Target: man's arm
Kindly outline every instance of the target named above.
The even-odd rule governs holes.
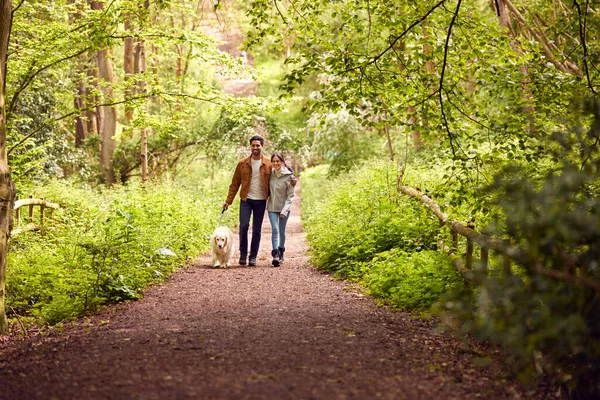
[[[232,182],[229,187],[228,191],[228,195],[224,204],[223,203],[223,208],[228,208],[232,204],[241,184],[241,165],[239,162],[235,170],[232,180]]]

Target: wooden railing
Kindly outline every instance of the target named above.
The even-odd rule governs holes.
[[[59,208],[59,204],[48,202],[43,198],[35,199],[31,194],[29,198],[20,200],[17,196],[14,206],[14,219],[13,230],[11,231],[11,235],[15,235],[22,232],[32,230],[40,230],[44,227],[45,212],[47,208],[51,213],[53,209]],[[21,224],[21,208],[26,206],[28,207],[28,215],[27,224],[23,226]],[[39,205],[39,225],[34,224],[34,207]]]
[[[567,268],[563,270],[545,268],[539,260],[532,260],[526,251],[510,244],[508,241],[492,237],[478,232],[474,229],[473,220],[469,221],[466,226],[455,220],[450,222],[447,214],[442,212],[439,206],[430,198],[419,190],[409,187],[398,185],[399,191],[418,200],[431,209],[438,218],[441,226],[446,226],[451,230],[452,240],[452,248],[442,245],[442,250],[448,251],[453,258],[453,263],[456,268],[466,280],[473,282],[476,276],[473,271],[474,259],[474,243],[480,247],[480,254],[479,265],[484,281],[488,274],[489,251],[493,251],[502,256],[503,262],[503,274],[511,275],[511,263],[514,262],[527,268],[533,273],[592,288],[600,293],[600,282],[587,277],[585,272],[577,274],[569,271],[575,268]],[[464,254],[464,261],[458,250],[459,244],[459,236],[466,237],[466,250]],[[584,253],[567,260],[571,267],[578,264],[578,257],[585,257]]]

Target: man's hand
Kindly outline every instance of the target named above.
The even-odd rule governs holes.
[[[293,175],[291,179],[291,183],[293,187],[294,186],[296,185],[298,181],[297,177]]]
[[[224,203],[223,204],[222,208],[226,210],[227,208],[228,210],[229,204],[225,203]]]

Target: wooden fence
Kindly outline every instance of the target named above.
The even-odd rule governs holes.
[[[485,284],[485,280],[488,275],[489,252],[493,251],[502,256],[503,262],[503,274],[511,275],[511,263],[514,262],[525,267],[531,273],[551,277],[551,278],[592,288],[600,293],[600,282],[589,278],[586,271],[581,268],[579,273],[575,272],[577,266],[583,264],[578,262],[586,254],[574,255],[566,255],[565,260],[565,268],[561,270],[545,268],[539,259],[532,258],[529,253],[518,247],[510,244],[508,241],[492,237],[478,232],[474,229],[473,220],[469,221],[466,226],[455,220],[450,222],[447,214],[442,212],[439,206],[430,198],[419,190],[404,186],[398,185],[398,189],[403,193],[418,200],[432,210],[439,220],[441,226],[446,226],[450,229],[452,237],[452,247],[442,246],[442,249],[448,251],[453,258],[454,266],[467,281],[474,282],[476,275],[473,271],[474,259],[474,243],[480,247],[480,256],[479,260],[482,280],[481,284]],[[466,250],[463,257],[459,251],[459,236],[466,238]]]
[[[31,194],[29,198],[20,200],[17,196],[14,206],[14,219],[13,230],[11,231],[11,235],[15,235],[22,232],[32,230],[41,230],[44,225],[45,214],[47,208],[51,213],[53,209],[59,208],[58,204],[49,202],[43,199],[45,198],[36,199]],[[28,216],[26,225],[22,226],[21,222],[21,208],[26,206],[28,207]],[[39,206],[39,225],[34,224],[34,207]]]

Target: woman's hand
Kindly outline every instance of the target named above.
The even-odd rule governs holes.
[[[287,214],[281,213],[280,216],[280,218],[286,218],[287,216]]]

